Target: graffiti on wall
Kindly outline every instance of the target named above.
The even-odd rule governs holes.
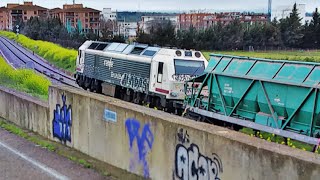
[[[214,153],[208,156],[201,154],[199,147],[195,144],[190,142],[188,132],[181,129],[177,132],[177,137],[179,142],[176,147],[175,158],[175,174],[178,179],[185,180],[190,180],[194,179],[199,180],[220,180],[219,175],[223,172],[222,163],[219,157]]]
[[[121,86],[127,87],[132,89],[135,90],[139,91],[144,92],[148,91],[149,78],[144,78],[140,76],[137,76],[133,74],[123,73],[125,74],[122,74],[120,82]]]
[[[52,124],[53,128],[53,137],[55,137],[59,139],[62,142],[66,143],[67,141],[70,142],[71,142],[71,136],[72,116],[72,112],[71,105],[67,106],[66,101],[66,97],[63,93],[62,98],[62,107],[60,104],[56,104],[56,108],[53,113],[54,113],[54,116]]]
[[[130,118],[125,121],[125,125],[128,133],[129,139],[130,151],[133,153],[138,155],[138,164],[140,164],[143,168],[143,173],[145,178],[149,178],[149,168],[148,163],[146,158],[147,154],[152,148],[152,147],[154,140],[154,136],[151,130],[151,127],[149,123],[145,124],[142,126],[139,121],[135,120],[137,119]],[[134,146],[136,143],[136,147],[137,153],[134,152]],[[134,162],[130,163],[134,165]]]

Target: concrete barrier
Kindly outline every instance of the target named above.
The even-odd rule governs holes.
[[[320,179],[320,159],[319,155],[290,148],[286,146],[272,143],[223,128],[197,122],[121,101],[116,99],[71,88],[52,86],[49,90],[50,121],[49,125],[50,137],[80,151],[114,166],[146,178],[161,180],[174,179],[286,179],[290,180],[301,179]]]
[[[49,137],[49,133],[48,129],[50,121],[49,120],[49,107],[48,102],[45,102],[19,92],[2,87],[0,87],[0,117],[11,121],[17,125],[24,128],[29,129],[45,137]]]

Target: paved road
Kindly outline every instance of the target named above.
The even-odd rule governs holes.
[[[56,68],[51,66],[47,63],[41,58],[36,55],[33,55],[33,53],[12,41],[4,37],[0,37],[0,54],[2,54],[7,61],[15,68],[19,68],[26,67],[26,63],[33,64],[34,68],[39,72],[44,74],[50,77],[50,76],[54,75],[52,76],[54,77],[49,79],[54,83],[59,83],[59,79],[63,78],[63,82],[64,82],[73,86],[78,87],[75,83],[75,79],[72,77],[63,72]]]
[[[0,179],[28,179],[32,180],[41,179],[75,179],[79,180],[96,179],[108,179],[91,169],[87,169],[80,166],[67,159],[45,149],[36,146],[32,143],[25,140],[0,128]]]

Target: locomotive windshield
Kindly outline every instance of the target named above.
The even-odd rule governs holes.
[[[204,72],[205,66],[203,61],[182,60],[181,60],[176,59],[174,60],[175,68],[175,74],[171,77],[176,81],[182,82],[187,81],[202,74]]]
[[[205,66],[203,61],[199,61],[185,60],[178,60],[176,59],[174,63],[175,63],[175,74],[178,75],[185,75],[198,76],[202,74],[204,72]]]

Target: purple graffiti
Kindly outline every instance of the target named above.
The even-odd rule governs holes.
[[[130,150],[131,151],[132,151],[135,139],[136,141],[138,150],[139,158],[139,164],[140,162],[143,166],[144,172],[144,177],[147,178],[149,177],[149,170],[148,163],[146,159],[146,156],[148,152],[152,149],[152,146],[154,141],[154,137],[152,132],[150,128],[150,124],[149,123],[144,125],[142,130],[141,135],[139,134],[140,128],[140,122],[135,119],[127,119],[125,123],[126,128],[129,136]]]
[[[61,141],[65,143],[67,141],[71,142],[71,133],[72,119],[71,106],[70,104],[67,108],[66,101],[66,96],[64,95],[62,95],[62,100],[63,104],[61,108],[60,105],[61,104],[56,104],[56,108],[54,111],[54,118],[52,122],[53,130],[53,137],[55,137],[59,139]]]

